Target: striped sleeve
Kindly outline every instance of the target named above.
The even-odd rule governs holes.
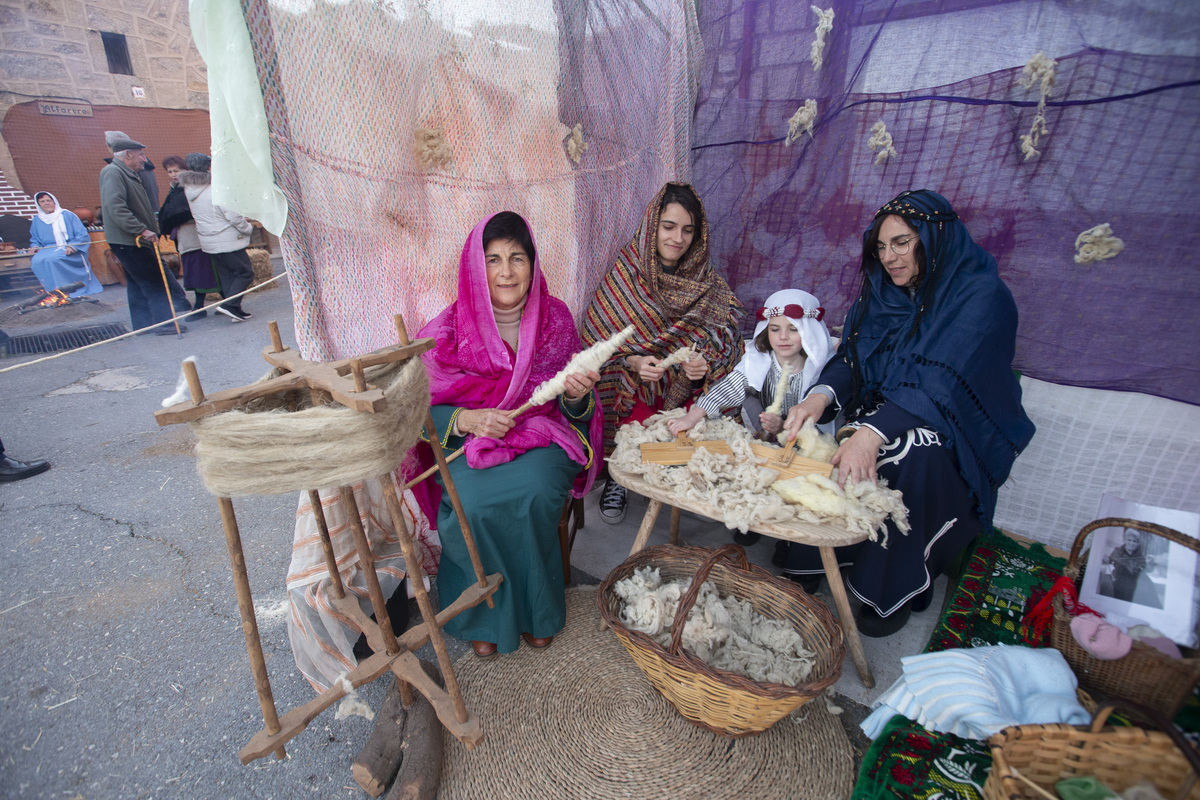
[[[696,401],[697,405],[705,411],[708,418],[717,418],[723,409],[741,407],[745,400],[748,383],[744,375],[734,369],[720,380],[711,386],[708,392],[703,395]]]

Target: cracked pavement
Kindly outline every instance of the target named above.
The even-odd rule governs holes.
[[[349,768],[373,723],[355,716],[341,721],[326,713],[288,745],[289,760],[240,763],[236,753],[263,725],[246,654],[218,506],[195,473],[192,435],[186,424],[158,428],[152,414],[175,387],[182,358],[195,354],[206,392],[248,384],[267,372],[260,350],[270,342],[266,322],[277,319],[286,344],[295,344],[287,283],[246,300],[254,319],[236,324],[212,313],[183,336],[138,337],[0,375],[0,435],[10,456],[24,460],[44,458],[54,466],[42,475],[0,487],[0,796],[8,798],[207,798],[362,797]],[[237,498],[235,502],[272,688],[281,713],[314,697],[294,666],[282,613],[296,496]],[[124,287],[115,284],[103,291],[101,314],[84,322],[56,323],[46,310],[5,329],[12,336],[118,321],[128,324]],[[378,706],[385,682],[359,690],[367,702]],[[4,358],[0,369],[32,358]]]

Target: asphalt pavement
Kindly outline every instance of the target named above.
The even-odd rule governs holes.
[[[0,562],[0,798],[128,799],[139,798],[225,798],[366,797],[351,779],[351,762],[374,724],[358,716],[338,721],[327,711],[288,746],[289,758],[241,765],[236,753],[263,725],[249,668],[217,503],[199,481],[192,452],[194,439],[186,424],[159,428],[152,414],[174,390],[184,356],[195,355],[206,393],[251,383],[268,371],[260,350],[269,343],[267,321],[277,320],[285,342],[294,345],[292,302],[285,278],[278,287],[251,294],[243,302],[254,318],[240,324],[215,314],[191,323],[185,336],[139,336],[0,375],[0,435],[10,456],[24,460],[43,458],[53,463],[49,472],[23,481],[0,484],[0,524],[4,555]],[[297,497],[292,495],[235,500],[272,688],[281,712],[312,699],[314,692],[295,668],[287,638],[284,589]],[[108,322],[129,322],[123,286],[107,286],[97,307],[41,310],[18,318],[0,312],[0,326],[10,336],[61,331]],[[380,680],[360,692],[376,708],[387,685]],[[33,358],[0,358],[0,370]],[[10,308],[21,297],[6,297],[0,309]]]

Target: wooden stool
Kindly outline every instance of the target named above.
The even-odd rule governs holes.
[[[414,703],[413,687],[428,699],[442,724],[470,749],[484,737],[477,717],[467,711],[440,628],[450,619],[481,602],[493,605],[491,597],[503,578],[497,573],[486,577],[430,413],[426,409],[424,425],[447,492],[455,510],[478,581],[436,615],[424,584],[424,576],[390,471],[379,476],[389,514],[398,537],[423,621],[397,638],[393,632],[371,552],[351,486],[340,486],[340,500],[347,515],[376,620],[364,613],[356,597],[344,590],[317,490],[308,489],[331,583],[331,605],[359,625],[374,653],[314,700],[278,716],[265,664],[238,526],[230,497],[217,497],[229,552],[245,640],[265,725],[238,754],[244,764],[272,753],[282,760],[286,755],[284,744],[302,731],[317,715],[347,695],[345,681],[356,688],[390,672],[395,673],[405,707]],[[410,359],[434,347],[433,339],[410,342],[400,316],[394,317],[400,344],[355,358],[325,364],[303,361],[296,352],[283,346],[276,323],[269,322],[272,344],[263,350],[263,358],[284,374],[252,385],[205,396],[193,361],[183,363],[192,401],[176,404],[156,413],[157,424],[165,426],[239,408],[249,401],[290,390],[307,388],[315,406],[336,401],[363,413],[378,412],[387,404],[382,391],[365,383],[364,368]],[[413,652],[427,641],[432,643],[445,684],[444,689],[425,673]]]
[[[871,689],[875,684],[849,604],[848,596],[834,552],[835,547],[849,545],[865,540],[867,535],[850,532],[842,527],[830,524],[820,525],[795,520],[785,523],[760,522],[751,526],[750,530],[780,539],[817,546],[819,550],[839,618],[846,635],[847,644],[863,685]],[[649,504],[630,551],[630,555],[644,549],[664,502],[671,508],[669,535],[669,543],[677,544],[681,507],[711,519],[720,519],[719,511],[709,504],[682,498],[666,490],[651,485],[638,476],[621,470],[609,463],[609,474],[621,485],[648,498]]]
[[[559,523],[558,528],[562,557],[564,584],[569,585],[570,581],[570,555],[578,528],[584,527],[584,506],[583,499],[568,495]]]

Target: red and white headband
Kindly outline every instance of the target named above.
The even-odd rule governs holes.
[[[822,321],[824,314],[824,307],[819,307],[807,311],[799,304],[789,304],[782,307],[764,307],[759,309],[756,314],[756,320],[763,321],[775,317],[783,316],[791,319],[812,318],[818,321]]]

